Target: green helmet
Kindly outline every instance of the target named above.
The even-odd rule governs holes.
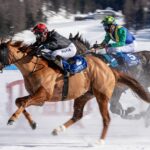
[[[116,24],[116,19],[114,17],[110,16],[106,16],[102,21],[101,23],[109,25],[112,24]]]

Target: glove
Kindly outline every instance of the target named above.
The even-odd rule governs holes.
[[[42,50],[43,49],[49,49],[48,46],[48,44],[43,44],[45,45],[40,45],[38,48]]]
[[[95,47],[95,49],[99,47],[100,45],[95,43],[93,46],[94,49]]]
[[[104,43],[100,43],[102,44],[94,44],[93,47],[94,48],[96,49],[97,48],[101,49],[109,47],[108,46],[108,45]]]
[[[36,49],[35,53],[36,51],[36,56],[39,57],[42,55],[41,50],[44,49],[44,46],[42,45],[38,46],[34,46],[35,51]]]
[[[110,45],[109,43],[107,46],[108,49],[108,47],[112,47],[111,43]]]
[[[36,51],[36,55],[39,57],[45,55],[50,56],[52,52],[51,50],[47,49],[39,49]]]
[[[109,46],[105,43],[101,43],[100,45],[100,49],[107,48]]]

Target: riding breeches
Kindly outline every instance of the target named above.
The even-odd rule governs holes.
[[[77,50],[74,44],[72,42],[68,47],[61,49],[56,50],[51,53],[51,55],[55,56],[53,57],[60,56],[65,59],[71,58],[71,57],[75,56],[75,55],[77,51]]]
[[[132,43],[124,46],[118,47],[108,47],[107,52],[110,53],[123,52],[127,52],[125,53],[131,52],[131,53],[135,52],[136,48],[136,43],[134,42]]]

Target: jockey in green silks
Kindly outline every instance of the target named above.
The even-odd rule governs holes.
[[[127,28],[124,27],[117,24],[115,18],[111,16],[106,16],[102,21],[103,26],[106,32],[105,38],[102,42],[101,44],[94,44],[93,47],[95,49],[99,49],[106,48],[107,52],[108,53],[112,53],[123,52],[127,53],[130,52],[134,52],[135,50],[135,37],[129,32]],[[113,41],[114,41],[113,43],[109,43],[111,39]]]

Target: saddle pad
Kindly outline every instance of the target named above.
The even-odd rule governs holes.
[[[80,55],[77,55],[71,58],[67,61],[68,60],[64,60],[62,61],[63,65],[63,68],[72,74],[78,73],[85,69],[87,67],[87,63],[84,57]]]

